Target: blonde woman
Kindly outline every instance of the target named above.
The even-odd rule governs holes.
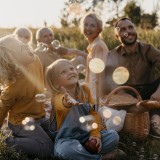
[[[103,62],[106,58],[108,54],[108,48],[105,43],[100,37],[100,32],[101,34],[103,25],[101,19],[94,13],[88,13],[81,19],[81,23],[80,28],[81,28],[81,32],[86,38],[89,44],[87,48],[88,52],[89,53],[87,57],[86,68],[86,77],[85,79],[87,83],[88,83],[91,90],[92,95],[95,101],[97,101],[97,93],[99,98],[100,97],[102,96],[102,89],[100,83],[101,83],[103,79],[102,74],[103,76],[103,72],[99,74],[96,74],[91,71],[90,72],[89,65],[90,61],[95,58],[100,58]],[[97,87],[97,81],[99,85]]]
[[[14,38],[12,34],[12,36],[7,36],[0,39],[0,72],[1,82],[5,86],[1,92],[0,123],[0,129],[2,126],[5,118],[8,114],[8,125],[9,129],[13,131],[13,136],[9,136],[6,140],[6,145],[13,147],[18,151],[24,152],[28,155],[33,157],[37,157],[43,159],[50,157],[51,149],[53,144],[47,133],[48,124],[49,120],[45,118],[44,104],[36,101],[35,95],[43,92],[44,87],[43,76],[43,71],[42,66],[37,56],[32,53],[28,47],[28,46]],[[32,129],[29,127],[32,126]]]

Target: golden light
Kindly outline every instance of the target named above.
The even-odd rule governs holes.
[[[105,66],[104,62],[100,59],[98,58],[93,58],[89,63],[89,69],[94,73],[100,73],[104,70]]]
[[[92,126],[93,129],[97,129],[98,128],[98,124],[97,123],[93,123]]]
[[[112,114],[112,113],[109,109],[105,109],[103,112],[103,116],[106,118],[110,118]]]
[[[129,78],[129,74],[128,70],[124,67],[119,67],[115,69],[112,76],[113,80],[116,84],[122,84],[126,83]]]
[[[122,120],[121,121],[121,117],[117,116],[116,115],[113,119],[113,124],[117,125],[121,125],[120,124]]]

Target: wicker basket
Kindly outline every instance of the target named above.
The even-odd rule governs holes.
[[[126,132],[132,134],[135,138],[142,139],[146,138],[148,136],[150,129],[150,122],[149,113],[147,112],[143,112],[141,108],[136,106],[136,104],[142,100],[141,97],[136,89],[133,88],[128,86],[120,86],[115,89],[108,95],[100,99],[100,103],[101,105],[105,105],[112,108],[117,109],[126,109],[126,111],[128,111],[127,108],[136,108],[136,110],[134,112],[130,113],[127,112],[125,119],[124,125],[122,131],[122,132]],[[131,98],[132,96],[127,96],[127,94],[115,94],[116,93],[121,90],[130,90],[134,92],[136,94],[137,98],[138,99],[132,98]],[[125,95],[125,98],[124,96]],[[123,99],[122,97],[123,96]]]

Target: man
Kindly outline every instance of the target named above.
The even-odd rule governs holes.
[[[102,83],[104,90],[103,89],[103,94],[107,94],[112,90],[118,86],[113,80],[113,73],[116,68],[122,66],[126,68],[128,70],[129,74],[129,78],[126,83],[122,85],[127,85],[133,87],[138,90],[138,91],[142,97],[143,100],[148,99],[159,101],[160,101],[160,85],[159,87],[160,79],[160,51],[152,46],[151,44],[148,44],[137,40],[137,33],[134,25],[130,19],[126,18],[122,18],[115,23],[115,34],[117,39],[119,40],[121,44],[117,47],[109,52],[107,59],[105,71],[105,78],[103,83]],[[159,118],[160,110],[154,110],[151,115],[156,113]],[[157,75],[156,73],[157,68],[159,71]]]
[[[85,64],[86,59],[87,55],[85,52],[79,50],[73,49],[71,49],[60,47],[57,49],[53,48],[53,45],[51,43],[53,42],[54,38],[54,34],[51,28],[45,27],[43,27],[38,30],[36,34],[36,38],[38,45],[38,46],[35,50],[35,54],[37,54],[40,59],[41,62],[43,66],[45,72],[47,66],[48,66],[53,62],[56,60],[65,56],[76,56],[71,61],[76,67],[79,64]],[[46,50],[41,46],[43,45],[48,48]]]

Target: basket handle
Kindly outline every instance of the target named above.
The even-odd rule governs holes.
[[[105,103],[108,103],[113,94],[114,94],[120,90],[124,89],[125,90],[130,90],[134,92],[132,93],[135,93],[138,100],[141,101],[142,101],[142,99],[139,93],[135,88],[128,86],[120,86],[114,89],[108,94],[107,99]]]

